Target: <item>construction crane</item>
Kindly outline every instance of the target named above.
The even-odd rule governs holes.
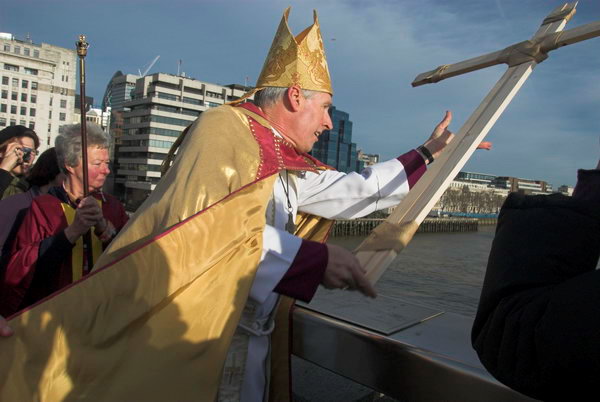
[[[139,69],[138,70],[139,75],[143,77],[144,76],[145,76],[158,60],[160,57],[160,55],[157,55],[143,72]]]

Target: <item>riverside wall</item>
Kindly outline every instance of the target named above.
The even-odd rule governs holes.
[[[496,218],[490,218],[478,219],[470,218],[426,218],[421,224],[417,233],[439,233],[462,232],[468,232],[477,231],[479,225],[496,225]],[[331,235],[336,237],[347,236],[367,236],[377,226],[386,219],[353,219],[351,220],[337,220],[334,225]]]

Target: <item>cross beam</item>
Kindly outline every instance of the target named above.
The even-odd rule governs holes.
[[[535,37],[530,40],[511,45],[504,49],[450,65],[443,65],[433,70],[418,75],[411,84],[414,87],[430,83],[435,83],[445,79],[503,63],[511,67],[532,60],[540,62],[547,58],[549,52],[558,48],[600,36],[600,20],[565,31],[561,31]],[[575,3],[567,3],[553,11],[544,21],[556,21],[557,16],[563,16],[565,23],[575,14]]]
[[[455,138],[441,155],[411,190],[407,196],[382,225],[378,226],[355,250],[356,256],[367,272],[367,276],[373,284],[378,280],[398,254],[410,241],[421,223],[475,150],[532,72],[536,65],[545,58],[548,50],[597,36],[600,22],[585,25],[566,32],[561,32],[568,21],[574,15],[577,2],[560,5],[548,15],[527,45],[518,45],[516,53],[525,53],[525,60],[514,61],[522,56],[506,56],[506,60],[512,59],[507,70],[458,132]],[[515,53],[503,50],[449,66],[420,75],[415,81],[434,82],[453,76],[508,61],[497,62],[500,54]]]

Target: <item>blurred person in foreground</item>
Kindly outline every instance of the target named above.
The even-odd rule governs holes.
[[[530,196],[514,193],[510,194],[502,207],[490,255],[478,310],[472,331],[472,343],[482,363],[498,380],[524,394],[541,400],[592,400],[599,395],[598,380],[600,373],[600,273],[597,269],[600,253],[600,160],[595,170],[578,170],[578,181],[571,198],[561,194]]]
[[[55,148],[59,167],[66,177],[62,185],[50,188],[47,194],[35,198],[18,231],[6,271],[2,295],[2,314],[6,316],[26,307],[86,275],[92,268],[87,266],[87,251],[83,243],[83,235],[90,229],[92,234],[92,254],[95,262],[105,247],[125,224],[128,218],[123,207],[116,198],[102,192],[102,187],[109,172],[109,137],[98,125],[87,123],[89,196],[84,198],[83,175],[80,125],[65,126],[63,133],[56,138]]]
[[[39,145],[39,139],[36,133],[32,130],[20,125],[10,126],[0,131],[0,199],[8,197],[12,195],[24,192],[28,190],[30,186],[25,178],[35,159]]]

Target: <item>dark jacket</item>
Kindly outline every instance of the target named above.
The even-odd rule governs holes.
[[[3,169],[0,169],[0,200],[11,196],[17,194],[25,192],[30,188],[29,183],[25,179],[19,178],[13,175],[9,172]]]
[[[600,253],[600,171],[580,171],[577,193],[570,197],[557,194],[549,196],[526,196],[511,193],[502,208],[489,259],[479,307],[472,331],[472,343],[485,367],[501,382],[531,397],[546,400],[587,400],[589,395],[600,396],[600,272],[596,270]]]

